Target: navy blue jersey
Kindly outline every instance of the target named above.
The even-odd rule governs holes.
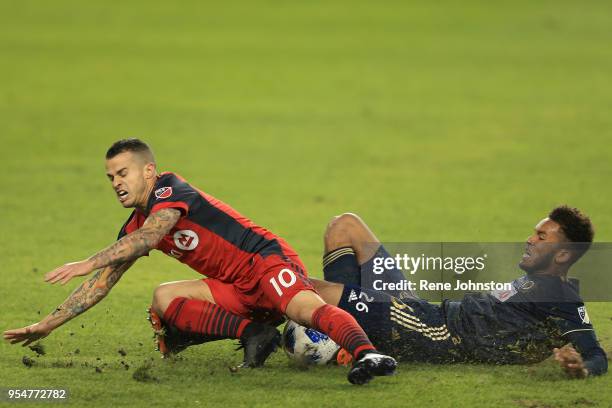
[[[597,375],[607,371],[607,358],[598,343],[585,306],[578,293],[577,281],[548,276],[524,276],[512,282],[510,291],[468,294],[462,301],[445,301],[439,306],[417,298],[400,300],[382,292],[371,291],[347,285],[338,306],[352,314],[378,349],[405,361],[450,362],[480,362],[498,364],[517,364],[538,362],[550,357],[553,348],[571,343],[581,355],[590,374]]]
[[[597,344],[592,326],[585,306],[578,293],[578,285],[576,280],[566,280],[552,276],[526,276],[513,280],[511,290],[485,293],[466,294],[461,302],[443,301],[443,307],[449,329],[461,340],[461,347],[471,360],[505,364],[539,362],[550,356],[552,348],[559,347],[571,342],[573,338],[590,338],[592,344]],[[597,345],[598,351],[603,352]]]

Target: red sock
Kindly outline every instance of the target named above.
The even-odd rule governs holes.
[[[182,297],[176,297],[169,305],[164,314],[163,319],[166,323],[174,326],[182,331],[223,338],[237,339],[241,337],[246,326],[250,324],[250,320],[231,314],[215,304],[203,300],[189,299]]]
[[[355,361],[358,360],[359,355],[365,351],[376,351],[365,333],[354,318],[347,312],[339,308],[332,305],[327,304],[315,310],[312,316],[312,327],[328,335],[332,340],[351,353]]]

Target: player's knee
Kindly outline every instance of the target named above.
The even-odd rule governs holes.
[[[309,327],[312,327],[313,322],[312,318],[314,313],[318,308],[318,307],[314,308],[308,309],[303,309],[298,312],[295,314],[295,318],[292,319],[301,325]]]
[[[288,318],[299,324],[311,327],[313,313],[320,307],[325,305],[325,303],[315,292],[309,291],[300,291],[289,303],[285,311]]]
[[[163,315],[168,306],[172,300],[174,296],[173,291],[170,285],[165,284],[161,284],[155,289],[153,293],[152,308],[159,316]]]
[[[350,231],[358,229],[363,228],[364,222],[357,214],[353,213],[347,212],[332,218],[327,227],[327,231],[331,233],[337,233],[338,230],[345,230]]]
[[[354,237],[358,232],[361,227],[362,229],[364,224],[359,216],[353,213],[346,213],[333,217],[332,219],[328,224],[325,233],[324,238],[326,249],[331,250],[345,246],[351,246]]]

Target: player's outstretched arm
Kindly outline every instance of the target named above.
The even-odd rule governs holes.
[[[607,356],[600,346],[594,333],[591,329],[584,331],[575,331],[568,334],[568,338],[571,342],[573,346],[567,345],[559,349],[554,349],[555,358],[569,377],[574,378],[584,378],[588,376],[595,376],[605,374],[608,369]]]
[[[74,277],[86,275],[95,270],[134,260],[146,254],[152,249],[156,247],[161,240],[174,226],[178,221],[181,215],[179,210],[172,208],[166,208],[151,214],[145,221],[141,228],[127,235],[109,247],[83,261],[68,263],[48,273],[44,280],[53,284],[58,282],[64,284]]]
[[[581,356],[572,346],[567,345],[561,348],[557,348],[553,349],[555,360],[558,361],[561,367],[570,378],[584,378],[589,375],[588,371]]]
[[[23,347],[31,343],[47,336],[52,331],[66,322],[87,310],[104,298],[124,273],[133,263],[133,261],[124,263],[110,266],[99,271],[90,279],[82,284],[59,306],[54,311],[39,322],[19,329],[8,330],[3,333],[3,338],[13,344],[23,342]]]

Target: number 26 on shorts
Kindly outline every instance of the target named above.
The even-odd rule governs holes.
[[[279,296],[283,296],[283,289],[280,287],[288,288],[295,284],[297,280],[295,273],[289,269],[285,268],[279,272],[277,277],[271,277],[270,282],[276,291]]]

